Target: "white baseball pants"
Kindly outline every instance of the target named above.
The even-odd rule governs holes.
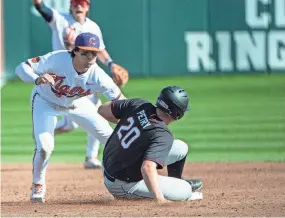
[[[57,120],[57,116],[66,116],[78,124],[82,128],[87,131],[91,135],[99,140],[101,144],[105,144],[107,140],[111,134],[113,130],[107,121],[97,113],[97,109],[93,103],[86,98],[81,98],[75,101],[74,102],[75,109],[69,109],[60,107],[44,99],[34,90],[31,97],[32,114],[33,124],[33,134],[35,141],[36,145],[35,150],[33,161],[33,182],[37,184],[45,184],[45,176],[48,163],[51,154],[54,149],[54,131],[56,124]]]
[[[100,142],[99,140],[92,136],[94,135],[87,133],[87,142],[86,153],[86,157],[92,158],[93,157],[98,157]],[[58,121],[55,128],[58,129],[63,129],[68,131],[72,131],[78,128],[78,125],[68,117],[66,116],[63,117],[63,118]],[[93,94],[86,97],[87,98],[98,108],[102,103],[100,99],[98,94]]]

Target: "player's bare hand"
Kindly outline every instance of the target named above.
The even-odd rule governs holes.
[[[162,199],[157,199],[157,203],[160,205],[170,204],[173,202],[169,200],[168,200],[164,198]]]
[[[45,84],[49,83],[49,84],[53,85],[55,84],[54,77],[54,76],[49,74],[45,74],[40,76],[36,79],[35,84],[38,85]]]
[[[42,0],[32,0],[33,4],[41,4]]]

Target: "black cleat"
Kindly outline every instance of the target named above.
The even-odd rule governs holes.
[[[198,191],[203,187],[203,183],[202,180],[196,179],[183,179],[190,184],[192,188],[192,192]]]

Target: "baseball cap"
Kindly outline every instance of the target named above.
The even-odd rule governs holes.
[[[83,50],[92,51],[100,51],[100,41],[98,36],[94,34],[87,32],[83,33],[82,33],[77,36],[75,42],[75,47],[77,47]]]

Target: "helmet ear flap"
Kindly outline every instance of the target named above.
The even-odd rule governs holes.
[[[165,101],[159,97],[157,100],[156,105],[156,106],[164,112],[168,114],[170,116],[175,120],[178,120],[182,118],[184,114],[181,110],[178,109],[173,107],[173,104],[171,107],[171,104],[169,105],[165,103]]]
[[[161,91],[160,95],[157,100],[156,104],[158,108],[170,115],[174,120],[177,120],[182,118],[185,112],[189,110],[188,101],[188,96],[186,92],[183,88],[176,86],[168,86]]]
[[[161,110],[171,116],[171,112],[172,113],[169,109],[169,107],[165,102],[161,96],[157,98],[156,106]]]
[[[177,120],[181,119],[184,115],[184,114],[181,110],[178,110],[174,111],[171,115],[172,118],[176,120]]]

